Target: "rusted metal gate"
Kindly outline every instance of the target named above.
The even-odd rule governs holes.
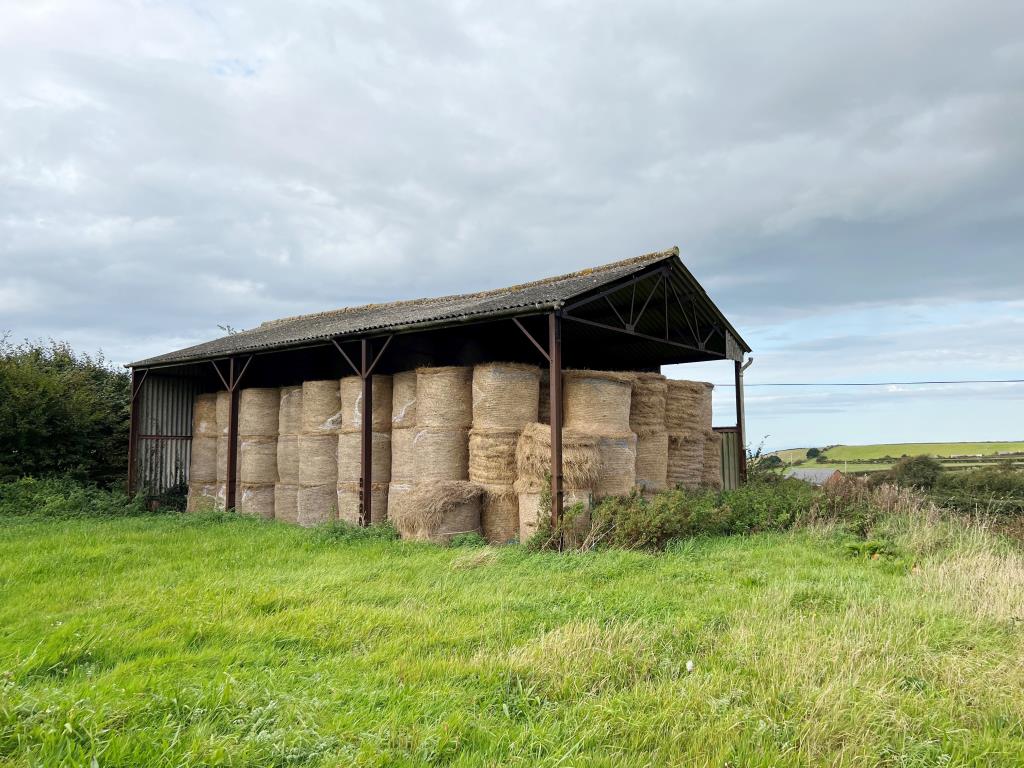
[[[194,381],[186,378],[148,373],[138,395],[138,419],[132,426],[136,433],[138,449],[135,459],[135,478],[138,488],[148,496],[154,496],[180,485],[187,484],[191,452],[193,403],[199,388]]]

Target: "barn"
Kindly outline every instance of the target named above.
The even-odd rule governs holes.
[[[207,342],[128,364],[133,376],[128,490],[157,496],[183,484],[195,492],[208,456],[220,450],[219,505],[239,509],[264,494],[273,510],[273,471],[256,485],[239,470],[269,465],[281,458],[280,481],[285,474],[285,446],[317,443],[301,426],[285,427],[287,394],[304,397],[307,410],[337,402],[339,423],[320,443],[343,440],[346,497],[338,484],[339,502],[364,524],[384,518],[389,480],[381,465],[391,463],[389,424],[401,408],[391,406],[403,386],[434,388],[438,418],[459,398],[460,387],[471,386],[477,426],[450,415],[434,423],[421,416],[423,429],[459,428],[464,443],[475,430],[477,445],[498,446],[496,434],[478,428],[483,418],[478,389],[490,381],[511,381],[521,374],[523,385],[509,392],[539,391],[540,405],[532,405],[516,424],[509,451],[528,433],[549,461],[551,516],[556,519],[575,490],[566,486],[564,451],[577,450],[576,424],[585,410],[597,419],[613,417],[617,405],[599,399],[648,380],[658,387],[662,365],[730,360],[735,376],[736,424],[713,427],[707,422],[708,444],[721,446],[720,466],[706,466],[727,488],[741,482],[745,474],[742,427],[742,361],[751,350],[682,262],[676,248],[532,282],[478,293],[359,306],[276,320]],[[706,393],[706,420],[710,423],[710,385],[682,381],[682,390]],[[423,440],[442,452],[453,437],[429,432]],[[465,477],[450,476],[447,496],[458,497]],[[277,482],[282,520],[287,488]],[[297,487],[312,499],[312,482]],[[376,424],[385,404],[388,424]],[[584,404],[584,388],[598,400]],[[429,448],[416,447],[417,455],[429,455]],[[670,436],[655,434],[663,446]]]

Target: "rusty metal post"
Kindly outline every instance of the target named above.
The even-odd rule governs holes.
[[[362,339],[361,344],[360,374],[362,381],[361,447],[360,470],[360,525],[369,526],[372,518],[372,429],[373,393],[370,354],[370,342],[366,339]]]
[[[562,353],[561,318],[559,312],[551,312],[549,316],[549,341],[548,346],[551,437],[551,525],[556,528],[561,519],[563,510],[562,443]]]
[[[128,451],[128,468],[127,491],[130,497],[135,495],[137,480],[137,452],[139,428],[139,414],[140,408],[138,395],[141,387],[137,371],[133,368],[131,373],[130,390],[131,397],[130,406],[129,438]]]
[[[230,385],[229,389],[230,405],[228,431],[228,443],[226,493],[226,509],[233,509],[236,504],[236,482],[237,464],[239,397],[238,376],[236,379],[236,361],[233,356],[229,362],[229,379]]]
[[[744,415],[743,366],[741,361],[734,361],[735,392],[736,410],[738,463],[740,481],[745,483],[747,475],[747,465],[745,444]]]

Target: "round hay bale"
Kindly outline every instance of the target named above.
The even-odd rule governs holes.
[[[511,485],[481,485],[482,490],[481,505],[481,526],[484,538],[491,544],[506,544],[516,539],[519,534],[518,498]]]
[[[356,482],[342,482],[337,485],[337,501],[338,519],[355,525],[360,524],[360,511],[361,501],[360,484]],[[371,488],[371,524],[378,524],[387,520],[389,483],[372,483]]]
[[[253,436],[276,437],[278,433],[279,419],[280,394],[278,388],[249,388],[240,390],[239,397],[239,410],[238,431],[240,436]]]
[[[538,414],[537,422],[550,425],[550,372],[548,368],[542,368],[540,372]]]
[[[540,510],[541,492],[522,492],[517,495],[519,514],[519,542],[524,543],[537,533],[541,516],[546,520],[550,518],[550,507]],[[586,515],[586,524],[589,529],[589,512],[591,505],[591,493],[586,490],[563,490],[563,512],[578,504],[582,504]],[[582,524],[583,514],[574,520],[573,528]]]
[[[215,483],[190,484],[186,502],[186,512],[196,512],[213,511],[223,507],[223,502],[218,493],[220,487]]]
[[[373,403],[372,428],[374,432],[388,432],[392,427],[392,377],[388,375],[373,375],[372,380],[372,399]],[[341,378],[340,386],[342,409],[341,429],[354,429],[361,426],[363,407],[362,379],[358,375]]]
[[[192,434],[193,438],[200,437],[215,437],[219,434],[217,420],[217,397],[216,393],[197,395],[194,402]]]
[[[563,402],[564,410],[563,427],[594,435],[621,435],[629,431],[629,422],[632,387],[631,375],[615,372],[580,370],[570,370],[563,373]]]
[[[394,374],[392,378],[392,429],[412,427],[416,425],[416,387],[417,375],[415,369]]]
[[[391,481],[398,482],[412,482],[415,478],[415,473],[413,447],[416,429],[410,428],[396,428],[391,431]]]
[[[666,397],[668,386],[666,377],[661,374],[641,372],[633,375],[629,424],[631,430],[641,438],[647,435],[665,431]]]
[[[228,478],[227,469],[229,441],[228,437],[222,435],[217,438],[217,470],[216,479],[220,482],[226,482]],[[236,482],[240,480],[240,462],[237,461],[237,451],[236,453],[236,468],[235,475]]]
[[[253,485],[272,484],[278,482],[277,455],[277,438],[259,437],[244,437],[240,439],[239,452],[240,478],[242,483]]]
[[[401,520],[409,520],[409,514],[407,510],[415,485],[407,482],[391,482],[388,487],[387,506],[387,519],[394,523],[396,519]],[[407,535],[399,528],[396,523],[396,529],[403,535]]]
[[[190,484],[200,485],[215,482],[218,477],[218,436],[199,436],[192,439],[191,446],[191,451],[189,477]]]
[[[713,385],[709,383],[678,380],[667,380],[665,427],[669,433],[678,433],[710,428],[712,421],[712,395]]]
[[[276,446],[277,454],[277,469],[279,482],[283,484],[299,484],[300,460],[299,439],[298,435],[280,435],[277,440]]]
[[[472,424],[472,367],[445,366],[418,368],[416,387],[416,422],[418,427],[428,427],[448,429],[469,428]]]
[[[695,430],[669,433],[667,477],[667,484],[670,489],[682,488],[687,489],[694,489],[700,486],[702,479],[704,464],[704,447],[705,439],[702,431]]]
[[[359,482],[361,475],[361,431],[343,431],[339,434],[337,455],[338,469],[338,483]],[[392,450],[391,445],[392,440],[390,432],[373,432],[371,443],[372,468],[371,479],[373,483],[388,483],[391,478]]]
[[[413,439],[413,463],[416,482],[437,482],[466,480],[468,476],[468,429],[449,429],[426,427],[416,427]]]
[[[393,520],[396,527],[405,537],[445,544],[456,535],[481,531],[481,490],[478,485],[464,481],[449,482],[432,482],[418,483],[398,510],[399,517]]]
[[[516,480],[516,450],[520,432],[516,430],[504,430],[500,431],[474,428],[469,432],[469,462],[468,475],[471,482],[489,486],[511,486]]]
[[[662,431],[648,434],[642,437],[638,437],[636,455],[636,485],[642,492],[660,492],[666,490],[668,478],[668,447],[669,441],[667,432]]]
[[[287,484],[279,483],[274,486],[274,511],[276,520],[293,524],[298,522],[298,496],[299,486],[295,484]]]
[[[332,489],[336,486],[338,465],[337,454],[337,436],[328,434],[322,435],[299,435],[299,484],[306,486],[313,486],[330,485]]]
[[[537,366],[514,363],[486,363],[473,367],[472,390],[472,422],[474,428],[494,430],[521,430],[526,424],[537,422],[538,414],[540,371]]]
[[[296,522],[300,525],[308,527],[324,523],[336,519],[337,507],[337,492],[336,483],[327,485],[299,485],[297,497],[297,511]]]
[[[225,436],[228,434],[231,409],[230,404],[230,393],[225,390],[222,390],[216,393],[216,419],[218,434]]]
[[[601,460],[599,473],[593,488],[594,496],[598,498],[628,495],[634,491],[636,483],[636,465],[637,437],[633,432],[617,435],[603,435],[598,437],[597,445]]]
[[[268,519],[273,519],[275,514],[275,484],[241,484],[239,488],[239,497],[237,508],[240,514]]]
[[[721,464],[723,439],[721,434],[709,429],[704,432],[703,468],[701,484],[706,487],[719,490],[723,487]]]
[[[336,434],[341,424],[341,414],[340,385],[338,380],[305,381],[302,386],[302,431],[306,434]]]
[[[549,425],[534,423],[526,426],[517,443],[516,454],[516,490],[520,492],[538,492],[550,483],[551,461],[551,429]],[[578,488],[591,488],[596,480],[600,469],[601,458],[598,450],[596,437],[568,429],[562,429],[562,459],[563,487]]]
[[[282,387],[279,391],[278,435],[298,435],[302,430],[303,406],[302,385]]]

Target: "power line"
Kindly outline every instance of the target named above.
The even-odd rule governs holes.
[[[867,382],[776,382],[768,383],[744,383],[744,388],[755,387],[861,387],[894,386],[943,385],[999,384],[1024,383],[1024,379],[1003,379],[1001,380],[951,380],[917,381]],[[725,387],[734,387],[735,383],[722,383],[714,386]]]

